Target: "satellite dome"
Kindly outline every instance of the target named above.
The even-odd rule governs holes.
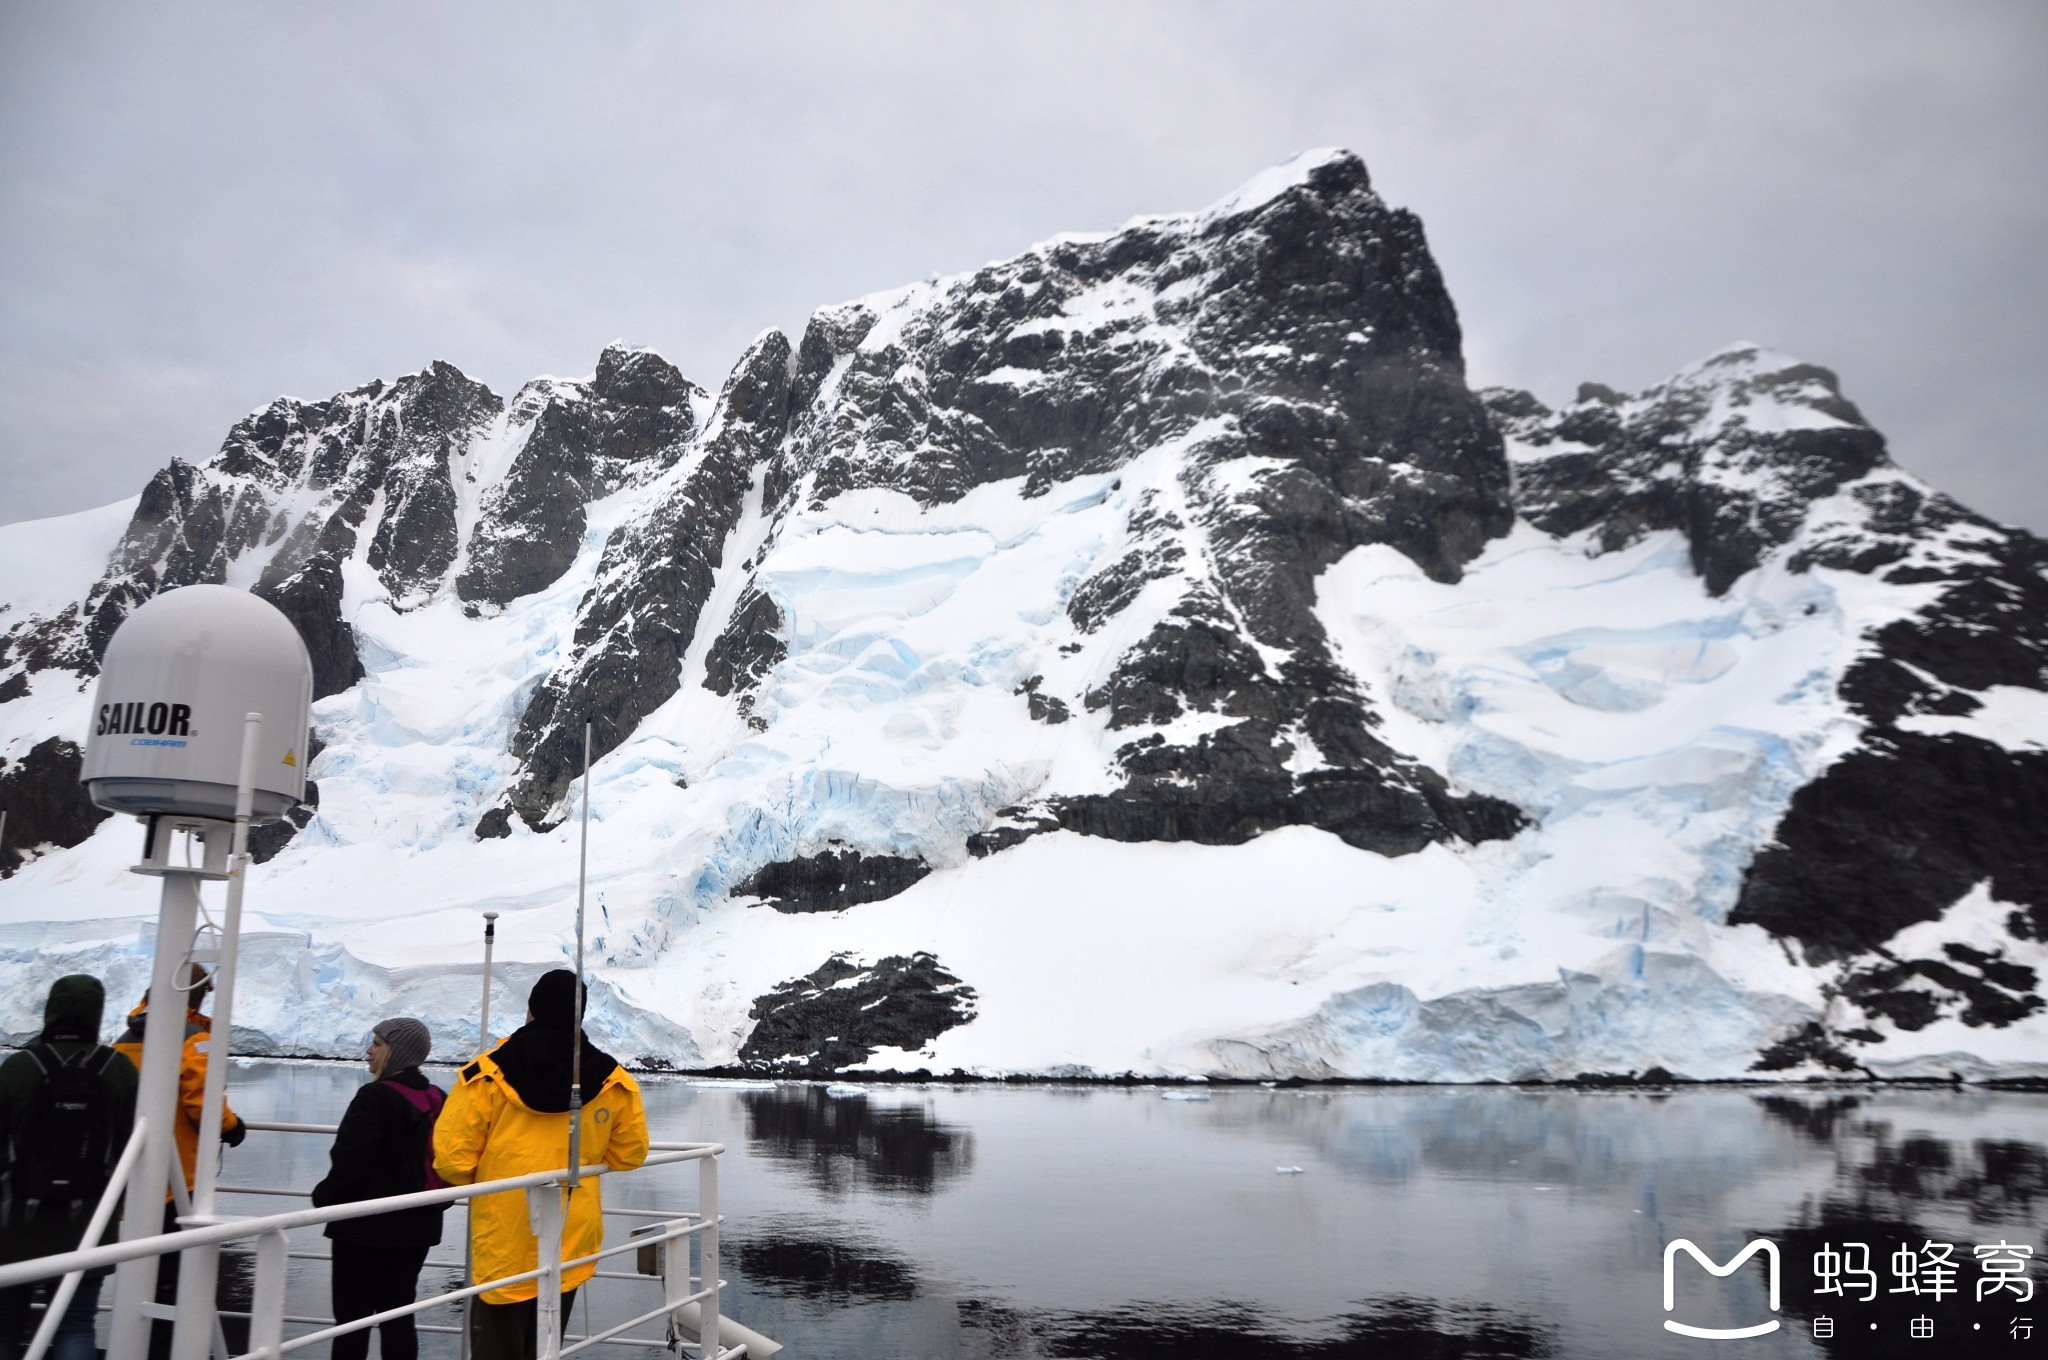
[[[82,776],[93,802],[107,811],[231,820],[234,816],[246,713],[262,713],[251,821],[273,822],[303,799],[313,669],[298,630],[279,609],[248,592],[218,585],[194,585],[163,592],[142,605],[118,628],[108,645],[98,681]]]

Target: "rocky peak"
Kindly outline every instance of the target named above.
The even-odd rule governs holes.
[[[760,726],[753,688],[782,655],[782,623],[770,591],[752,578],[731,593],[725,618],[700,617],[756,460],[764,461],[761,543],[776,543],[779,523],[855,490],[887,487],[934,507],[1013,478],[1027,497],[1147,462],[1114,549],[1070,598],[1046,602],[1085,638],[1147,597],[1161,615],[1127,619],[1094,681],[1020,699],[1046,715],[1104,709],[1112,721],[1117,794],[1054,800],[1014,820],[1130,839],[1240,840],[1274,826],[1307,821],[1376,847],[1411,851],[1442,837],[1503,835],[1518,822],[1513,808],[1458,797],[1436,773],[1404,760],[1377,739],[1358,684],[1335,661],[1313,610],[1316,574],[1357,545],[1388,542],[1446,581],[1512,521],[1507,462],[1483,407],[1464,386],[1458,320],[1415,218],[1380,201],[1356,156],[1332,152],[1296,158],[1203,212],[1138,220],[1111,234],[1059,238],[973,272],[817,311],[790,362],[787,341],[753,348],[728,381],[695,473],[614,534],[577,624],[576,649],[536,692],[513,745],[525,768],[511,799],[528,823],[544,823],[573,775],[575,713],[601,714],[598,750],[607,750],[674,691],[693,629],[716,629],[704,681]],[[1222,726],[1168,741],[1159,730],[1192,713]]]
[[[614,342],[601,353],[590,389],[595,399],[619,405],[656,408],[686,405],[700,391],[685,379],[678,369],[652,350]]]
[[[1508,442],[1520,513],[1540,528],[1563,536],[1594,528],[1602,550],[1617,550],[1658,529],[1680,529],[1690,540],[1695,567],[1716,595],[1801,531],[1812,505],[1888,464],[1882,436],[1867,426],[1830,371],[1748,344],[1729,347],[1641,394],[1626,395],[1597,384],[1584,384],[1573,404],[1553,412],[1528,394],[1498,389],[1486,394],[1486,405]]]
[[[513,426],[524,428],[523,443],[502,479],[488,489],[455,586],[458,596],[474,609],[496,608],[555,583],[574,559],[588,525],[587,505],[631,485],[643,485],[673,464],[697,433],[695,405],[705,394],[654,352],[614,343],[601,354],[595,376],[587,381],[549,380],[528,384],[514,404]]]
[[[510,748],[525,768],[506,800],[530,827],[545,826],[580,768],[583,722],[591,720],[593,760],[611,752],[680,687],[682,658],[700,626],[732,533],[747,510],[748,493],[759,469],[774,457],[786,432],[791,359],[788,339],[777,329],[758,337],[734,367],[692,457],[650,488],[643,509],[608,536],[592,587],[580,603],[569,655],[542,681],[521,715]],[[490,829],[509,827],[509,815],[495,815]]]

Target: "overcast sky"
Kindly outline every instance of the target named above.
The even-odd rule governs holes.
[[[1587,379],[1636,390],[1739,338],[1833,367],[1902,463],[1991,516],[2048,532],[2041,424],[2048,318],[2048,5],[2033,3],[1242,4],[408,5],[79,5],[10,0],[0,6],[0,523],[70,512],[131,495],[171,456],[204,462],[236,419],[281,393],[315,399],[445,358],[506,395],[533,375],[585,376],[613,338],[653,346],[714,391],[743,345],[771,324],[795,330],[814,307],[1009,256],[1052,234],[1200,207],[1294,150],[1338,144],[1361,154],[1383,196],[1420,213],[1463,320],[1471,380],[1525,386],[1555,404]]]

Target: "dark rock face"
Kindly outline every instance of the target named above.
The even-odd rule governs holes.
[[[487,811],[479,818],[474,831],[475,837],[480,840],[510,838],[510,808],[500,806]]]
[[[1516,504],[1524,518],[1548,532],[1565,536],[1594,528],[1602,550],[1616,550],[1655,530],[1678,530],[1688,536],[1694,567],[1716,596],[1805,528],[1811,503],[1888,465],[1883,439],[1841,395],[1835,374],[1810,364],[1781,364],[1746,346],[1722,352],[1693,371],[1629,399],[1590,383],[1573,405],[1553,413],[1522,391],[1495,390],[1485,394],[1489,407],[1516,450]],[[1801,413],[1792,423],[1774,417],[1783,409]]]
[[[1060,698],[1040,693],[1043,676],[1032,676],[1020,684],[1014,692],[1027,696],[1027,708],[1032,720],[1055,726],[1065,722],[1072,716],[1068,707]]]
[[[0,843],[0,875],[10,875],[24,860],[22,851],[47,844],[67,848],[83,843],[110,814],[92,804],[80,779],[84,750],[69,741],[53,737],[40,742],[14,763],[0,758],[0,811],[6,811],[5,843]]]
[[[1870,637],[1871,650],[1845,674],[1839,693],[1868,725],[1863,744],[1795,794],[1770,846],[1753,861],[1731,921],[1756,923],[1800,942],[1815,961],[1864,956],[1909,925],[1936,919],[1980,881],[2001,901],[2017,904],[2006,925],[2016,939],[2048,939],[2048,855],[2038,830],[2048,812],[2048,750],[2009,750],[1970,733],[1914,730],[1940,718],[1977,713],[1993,686],[2048,689],[2048,543],[2022,531],[2005,529],[1901,480],[1855,488],[1853,496],[1865,523],[1837,528],[1801,554],[1799,564],[1865,571],[1897,583],[1939,585],[1939,595],[1914,614],[1887,624]],[[1898,973],[1876,958],[1866,971],[1865,994],[1908,983],[1945,990],[1972,1013],[1993,1018],[2005,1010],[1937,969]]]
[[[930,874],[932,867],[921,858],[865,854],[849,848],[835,848],[806,857],[767,865],[733,888],[732,895],[762,898],[762,904],[786,913],[834,911],[895,896]]]
[[[2048,846],[2028,830],[2048,815],[2048,752],[2010,753],[1978,738],[1900,733],[1871,748],[1850,753],[1818,779],[1797,792],[1770,845],[1751,864],[1733,921],[1759,923],[1774,933],[1799,940],[1814,961],[1848,957],[1875,948],[1908,925],[1935,918],[1985,878],[1997,899],[2023,904],[2013,930],[2027,938],[2048,938]]]
[[[1812,1065],[1846,1073],[1865,1072],[1857,1060],[1846,1052],[1822,1024],[1815,1022],[1805,1025],[1784,1039],[1765,1048],[1749,1070],[1763,1072],[1777,1072]],[[1862,1031],[1857,1037],[1874,1038],[1879,1037],[1872,1031]]]
[[[313,670],[315,699],[346,691],[365,675],[356,647],[353,628],[341,618],[343,583],[340,556],[331,548],[314,552],[285,573],[267,572],[254,591],[279,609],[293,622],[306,646]]]
[[[1107,683],[1084,696],[1089,709],[1107,709],[1111,729],[1156,727],[1197,709],[1240,720],[1180,746],[1155,735],[1129,742],[1116,755],[1128,783],[1115,794],[1049,799],[1043,809],[1052,824],[1113,839],[1238,843],[1284,825],[1316,825],[1379,854],[1406,854],[1448,837],[1476,841],[1512,836],[1525,822],[1518,810],[1493,798],[1454,795],[1437,772],[1399,756],[1370,733],[1371,718],[1353,679],[1331,661],[1315,621],[1276,672],[1240,634],[1220,598],[1196,592],[1124,656]],[[1303,745],[1320,755],[1322,768],[1294,771],[1291,760]]]
[[[704,687],[722,696],[739,692],[741,710],[757,730],[766,728],[766,721],[754,715],[755,695],[760,681],[789,654],[781,614],[773,600],[760,590],[751,586],[706,654]]]
[[[819,499],[861,486],[890,486],[938,503],[986,482],[1024,475],[1033,488],[1122,465],[1137,451],[1185,434],[1207,416],[1235,429],[1229,436],[1341,478],[1340,493],[1386,502],[1373,518],[1377,536],[1428,558],[1431,571],[1447,575],[1508,523],[1506,471],[1482,409],[1463,387],[1457,319],[1414,216],[1383,204],[1356,157],[1337,156],[1312,169],[1305,184],[1247,212],[1135,225],[1100,241],[1064,240],[980,271],[913,318],[887,344],[866,344],[877,318],[859,303],[817,315],[799,351],[792,475],[810,476]],[[1070,305],[1105,286],[1150,295],[1096,329],[1066,320]],[[1154,323],[1185,331],[1178,347]]]
[[[276,822],[250,828],[247,847],[255,863],[267,863],[283,850],[313,819],[317,812],[319,797],[317,783],[308,780],[306,787],[306,802],[288,810],[284,818]]]
[[[531,413],[531,430],[507,474],[488,494],[455,589],[463,600],[497,606],[552,585],[573,562],[587,527],[586,504],[629,485],[641,483],[671,465],[696,432],[692,400],[704,394],[653,352],[612,346],[600,358],[597,374],[590,383],[544,382],[530,385],[516,401],[519,414]]]
[[[280,399],[234,426],[216,457],[204,468],[175,458],[147,485],[105,575],[76,610],[27,629],[16,639],[30,671],[56,667],[93,677],[110,636],[135,608],[164,589],[227,581],[229,565],[260,552],[263,565],[254,591],[279,606],[299,628],[315,664],[316,698],[345,690],[362,676],[351,627],[341,618],[341,564],[357,551],[359,533],[370,528],[364,557],[398,605],[418,602],[438,587],[457,553],[456,500],[450,469],[502,411],[500,398],[443,362],[390,384],[379,381],[321,403]]]
[[[526,770],[509,795],[512,806],[530,826],[540,826],[581,769],[583,719],[593,719],[592,760],[611,751],[680,687],[681,662],[712,589],[727,539],[743,513],[756,468],[776,446],[788,427],[789,349],[786,337],[771,331],[749,350],[726,385],[695,468],[608,539],[595,583],[580,607],[571,655],[544,680],[521,717],[511,748]]]
[[[738,1054],[744,1064],[821,1076],[864,1062],[880,1047],[915,1051],[945,1031],[974,1019],[975,992],[921,951],[908,957],[892,956],[865,968],[838,954],[805,977],[787,982],[755,1001],[749,1015],[758,1023]]]

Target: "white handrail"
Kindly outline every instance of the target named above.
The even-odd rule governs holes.
[[[457,1291],[452,1291],[342,1324],[329,1325],[325,1330],[294,1338],[281,1347],[281,1351],[288,1352],[352,1331],[366,1329],[371,1326],[514,1283],[537,1277],[545,1271],[543,1267],[523,1275],[485,1282]],[[673,1240],[697,1231],[700,1225],[693,1225],[667,1234],[634,1238],[626,1242],[590,1255],[562,1263],[561,1269],[568,1269],[653,1243]]]
[[[0,1288],[9,1288],[77,1270],[88,1270],[185,1248],[220,1243],[276,1231],[284,1231],[412,1208],[455,1203],[487,1194],[528,1188],[566,1179],[565,1167],[515,1177],[268,1216],[207,1225],[0,1266]],[[642,1165],[649,1167],[717,1157],[724,1152],[723,1144],[701,1143],[650,1155]],[[589,1177],[615,1173],[602,1164],[581,1168]]]
[[[264,1131],[331,1135],[339,1132],[339,1125],[296,1122],[267,1121],[255,1119],[243,1119],[243,1126],[252,1131]],[[722,1146],[684,1141],[652,1140],[648,1145],[650,1152],[684,1151],[716,1146],[723,1152]]]
[[[119,1201],[142,1150],[147,1130],[147,1117],[138,1116],[133,1119],[130,1137],[111,1174],[107,1185],[80,1241],[81,1247],[96,1243],[111,1221],[114,1208]],[[43,1319],[21,1360],[41,1360],[85,1273],[81,1270],[67,1273],[51,1296]]]
[[[722,1281],[718,1273],[717,1158],[725,1151],[722,1143],[654,1142],[642,1167],[700,1162],[700,1203],[696,1212],[614,1208],[606,1213],[663,1219],[663,1229],[563,1262],[561,1233],[542,1231],[535,1236],[540,1261],[533,1270],[437,1294],[427,1300],[285,1340],[284,1323],[325,1322],[285,1315],[285,1266],[290,1256],[286,1231],[418,1207],[456,1205],[466,1210],[477,1196],[521,1190],[542,1193],[543,1203],[559,1207],[561,1192],[573,1185],[564,1169],[244,1220],[194,1214],[178,1192],[181,1230],[0,1266],[0,1289],[63,1274],[73,1290],[83,1272],[171,1252],[201,1248],[213,1250],[229,1240],[257,1238],[255,1296],[249,1316],[251,1350],[234,1360],[275,1360],[324,1340],[527,1281],[558,1281],[562,1271],[594,1265],[606,1257],[697,1237],[703,1274],[689,1274],[689,1253],[663,1246],[664,1304],[626,1321],[582,1337],[565,1337],[546,1319],[548,1298],[537,1309],[537,1351],[562,1357],[604,1343],[679,1349],[683,1340],[703,1338],[696,1348],[703,1360],[733,1360],[774,1355],[779,1345],[720,1315]],[[670,1320],[668,1343],[622,1336],[625,1331],[665,1314]],[[330,1134],[336,1127],[250,1120],[251,1129]],[[70,1296],[62,1289],[37,1335],[45,1350]],[[127,1181],[146,1139],[133,1135],[115,1175]],[[264,1188],[220,1186],[220,1192],[305,1194]],[[610,1167],[595,1165],[579,1169],[586,1176],[616,1174]],[[95,1224],[103,1232],[106,1214],[96,1212]],[[604,1278],[635,1278],[597,1270]],[[33,1351],[21,1360],[42,1360]],[[101,1208],[114,1202],[111,1191]]]

